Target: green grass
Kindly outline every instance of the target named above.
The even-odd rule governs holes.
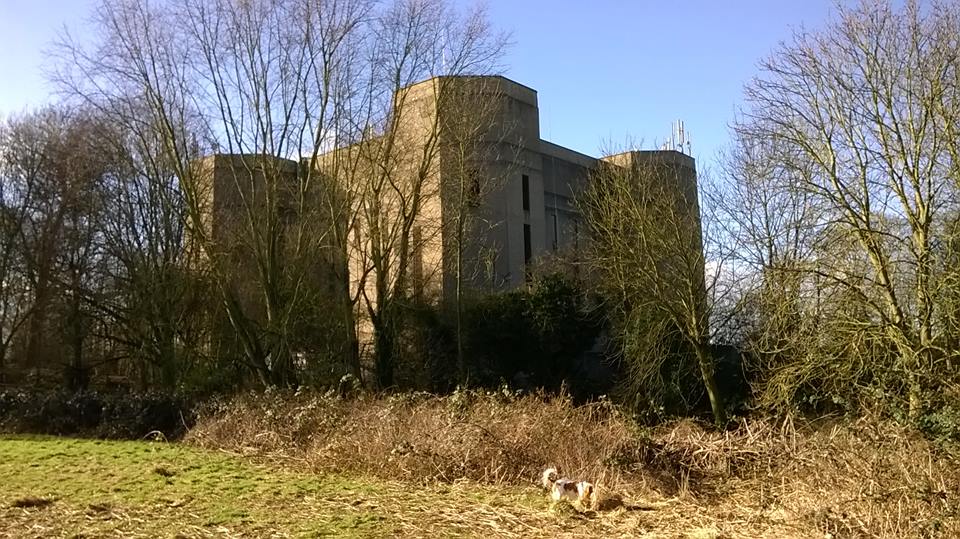
[[[554,532],[593,526],[587,517],[559,517],[549,511],[549,504],[536,488],[501,488],[472,485],[436,485],[419,487],[401,483],[343,476],[298,473],[258,464],[238,456],[198,449],[185,445],[154,442],[123,442],[45,437],[0,437],[0,536],[67,537],[113,536],[136,537],[189,537],[234,536],[257,537],[518,536],[539,535],[544,518]]]
[[[274,471],[226,454],[212,453],[174,444],[147,442],[126,442],[49,438],[10,438],[0,440],[0,516],[0,531],[15,533],[21,524],[36,528],[36,535],[99,535],[111,532],[142,536],[269,535],[276,532],[298,536],[391,536],[396,530],[388,518],[356,501],[376,487],[367,481]],[[33,499],[54,503],[23,508],[14,506]]]

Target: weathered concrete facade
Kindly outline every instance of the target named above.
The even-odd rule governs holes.
[[[202,316],[206,317],[205,332],[197,337],[207,353],[214,357],[237,357],[254,369],[264,383],[286,385],[293,383],[306,371],[313,381],[333,384],[348,372],[358,376],[356,322],[348,295],[348,261],[344,244],[336,234],[346,228],[342,217],[333,210],[343,194],[319,168],[307,163],[273,156],[215,154],[193,161],[189,176],[183,180],[193,214],[185,230],[188,264],[206,274],[211,300]]]
[[[676,180],[674,187],[691,203],[691,211],[697,212],[696,168],[694,159],[677,151],[632,151],[597,159],[540,138],[537,91],[503,77],[434,78],[408,87],[395,99],[398,112],[392,161],[397,177],[425,174],[420,213],[415,231],[412,291],[435,299],[448,296],[455,284],[456,250],[455,217],[460,211],[466,215],[462,256],[464,284],[477,291],[494,291],[515,288],[525,283],[531,267],[545,258],[559,256],[575,260],[585,243],[585,231],[575,201],[593,172],[601,163],[639,170],[645,167],[669,168],[669,173],[659,175]],[[237,219],[232,214],[239,210],[238,187],[264,185],[263,173],[287,175],[294,186],[298,162],[272,159],[269,164],[255,164],[250,157],[216,155],[202,161],[216,180],[212,182],[210,232],[217,245],[228,246],[233,235],[224,231]],[[458,189],[475,189],[469,182],[481,182],[468,205],[458,198]],[[447,122],[463,123],[471,121],[468,137],[450,134],[458,128]],[[353,278],[365,269],[355,254],[348,265]],[[383,212],[396,212],[394,201],[384,200]],[[426,145],[436,146],[433,157],[424,157]],[[330,253],[350,252],[350,248],[330,246]],[[254,192],[252,198],[262,205],[264,193]],[[470,154],[458,161],[457,152]],[[282,199],[295,196],[280,191]],[[335,151],[362,152],[356,148]],[[439,94],[458,94],[457,98]],[[319,162],[331,159],[331,153]]]
[[[409,232],[410,261],[405,280],[409,295],[435,305],[451,301],[460,285],[466,295],[503,291],[523,286],[537,266],[564,259],[574,270],[587,242],[586,231],[575,201],[599,166],[614,166],[639,171],[651,166],[668,173],[656,174],[682,194],[699,224],[695,160],[677,151],[631,151],[599,159],[541,139],[537,91],[504,77],[436,77],[405,88],[394,97],[394,111],[384,133],[319,157],[315,163],[327,193],[316,193],[317,200],[349,192],[353,198],[346,206],[360,204],[360,196],[370,196],[369,184],[376,174],[387,174],[390,185],[376,199],[381,226],[387,227],[401,219],[412,199],[402,191],[417,189],[419,205]],[[220,155],[203,160],[211,181],[208,234],[218,248],[232,249],[238,272],[235,288],[248,288],[247,279],[259,279],[247,247],[235,244],[238,239],[250,237],[251,230],[235,231],[234,226],[255,224],[260,214],[237,221],[241,193],[263,210],[272,206],[257,187],[270,184],[266,177],[288,176],[290,181],[273,179],[274,185],[296,185],[296,178],[312,172],[309,163],[274,159],[258,165],[257,158]],[[303,268],[319,288],[328,289],[335,303],[362,297],[369,304],[354,303],[352,318],[362,355],[369,355],[374,334],[367,308],[377,302],[378,269],[370,263],[370,216],[354,220],[336,235],[320,229],[333,224],[319,219],[304,229],[324,238],[315,267]],[[280,189],[274,195],[279,197],[280,226],[295,228],[303,225],[297,211],[286,211],[287,199],[296,195]],[[343,207],[342,215],[370,210]],[[256,302],[250,302],[251,311],[259,310]],[[351,167],[333,167],[348,161]]]
[[[289,294],[288,288],[295,288],[306,300],[334,305],[345,297],[347,276],[346,253],[343,246],[331,240],[332,221],[326,206],[329,198],[338,195],[318,173],[293,160],[262,156],[215,154],[193,162],[190,191],[195,202],[202,230],[187,229],[186,244],[190,263],[205,265],[214,271],[214,277],[230,288],[246,316],[261,322],[271,315],[269,292]]]
[[[525,283],[532,268],[545,260],[556,258],[575,261],[585,245],[585,231],[575,200],[599,165],[618,166],[640,171],[645,167],[657,167],[660,176],[673,183],[666,187],[680,191],[690,204],[690,211],[698,215],[695,160],[678,151],[632,151],[598,159],[557,145],[540,137],[537,91],[502,77],[464,77],[457,81],[462,91],[473,92],[472,107],[453,110],[447,114],[477,114],[477,110],[487,111],[487,117],[479,122],[486,127],[472,159],[473,172],[493,187],[484,190],[479,200],[467,209],[471,217],[463,247],[464,284],[475,291],[494,291],[515,288]],[[457,246],[450,222],[457,209],[455,188],[464,184],[463,167],[456,166],[458,141],[449,140],[441,129],[439,136],[440,156],[434,181],[444,200],[426,212],[426,220],[435,220],[438,211],[445,222],[433,241],[423,245],[422,267],[433,269],[422,274],[428,280],[441,276],[433,285],[442,288],[441,295],[448,298],[455,286],[454,271],[457,266],[453,252]],[[446,102],[431,92],[439,92],[437,78],[410,87],[408,91],[418,96],[417,119],[428,118],[445,112],[430,104]],[[422,139],[423,121],[404,124],[411,138]]]

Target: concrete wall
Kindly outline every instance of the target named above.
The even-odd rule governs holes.
[[[307,170],[295,161],[270,157],[215,154],[196,162],[193,180],[199,199],[204,238],[187,237],[187,241],[198,263],[212,265],[217,278],[226,279],[237,295],[246,315],[256,319],[265,316],[262,295],[262,278],[257,262],[267,255],[267,241],[270,237],[270,226],[277,227],[280,239],[278,257],[288,272],[302,272],[305,278],[304,287],[335,299],[343,293],[346,260],[343,248],[329,240],[330,216],[324,209],[326,197],[333,196],[322,182],[306,178]],[[300,190],[305,185],[316,186],[301,201]]]
[[[464,272],[466,285],[478,292],[504,290],[522,286],[527,280],[530,268],[544,260],[558,257],[576,261],[587,241],[575,200],[588,183],[590,174],[601,162],[626,167],[638,172],[656,169],[656,175],[673,184],[668,187],[683,192],[692,212],[699,216],[696,191],[696,165],[692,158],[676,151],[633,151],[600,160],[540,139],[537,91],[501,77],[464,77],[455,79],[456,85],[441,85],[436,78],[411,87],[410,91],[424,96],[442,89],[472,87],[475,94],[475,110],[484,109],[479,103],[488,99],[496,103],[492,116],[482,121],[489,126],[481,138],[487,149],[477,152],[481,157],[476,164],[480,174],[494,185],[471,211],[470,241],[465,243]],[[439,260],[429,252],[439,246],[433,244],[424,253],[425,265],[439,268],[440,282],[437,286],[440,296],[449,298],[455,283],[450,270],[454,267],[449,223],[444,223],[439,247],[447,253]],[[457,185],[457,179],[446,177],[455,174],[449,154],[443,151],[436,183],[442,186]],[[524,210],[523,177],[527,178],[529,208]],[[530,264],[526,259],[525,227],[529,227]],[[447,203],[439,208],[443,219],[448,220],[449,207]],[[450,140],[441,137],[440,146],[450,145]],[[463,114],[463,110],[449,110],[448,114]],[[429,118],[430,112],[422,108],[421,115]]]
[[[619,166],[637,172],[638,177],[656,176],[666,183],[661,186],[680,191],[699,228],[695,161],[676,151],[633,151],[597,159],[540,139],[537,91],[502,77],[451,77],[431,79],[403,89],[394,99],[394,131],[352,147],[339,149],[321,158],[320,162],[367,153],[370,163],[360,165],[357,174],[371,174],[389,147],[392,179],[406,186],[420,181],[422,205],[414,227],[413,258],[410,268],[410,293],[428,302],[449,302],[456,290],[457,245],[454,225],[461,210],[468,216],[463,247],[463,284],[470,295],[522,287],[536,264],[555,259],[578,260],[586,243],[586,232],[574,201],[587,185],[591,172],[600,166]],[[259,198],[256,185],[263,185],[262,172],[237,176],[236,171],[249,169],[250,157],[216,156],[206,165],[213,171],[210,234],[225,246],[242,236],[231,231],[237,211],[238,177],[251,186],[254,200]],[[377,274],[366,272],[362,249],[367,231],[354,228],[345,244],[331,248],[346,257],[349,276],[327,274],[318,278],[339,279],[337,286],[348,287],[352,296],[359,291],[359,275],[365,275],[367,296],[377,301],[372,284]],[[384,221],[396,220],[402,210],[399,197],[387,195],[382,198]],[[373,333],[363,311],[356,310],[360,341],[369,343]],[[463,204],[463,186],[482,184],[470,204]],[[296,177],[297,163],[273,163],[267,170],[289,170]],[[524,176],[528,187],[528,208],[524,208]],[[531,257],[526,256],[528,240]]]
[[[597,159],[540,139],[537,91],[502,77],[451,77],[431,79],[408,87],[395,97],[396,131],[391,141],[393,174],[399,182],[422,182],[422,205],[415,227],[409,291],[429,301],[449,299],[455,288],[456,244],[454,233],[455,215],[462,209],[469,216],[463,249],[463,280],[466,287],[479,293],[522,287],[536,262],[557,257],[577,260],[587,240],[575,200],[587,184],[591,172],[601,163],[629,168],[644,177],[656,176],[684,195],[691,212],[698,216],[695,160],[677,151],[632,151]],[[240,194],[262,205],[265,173],[289,175],[294,186],[298,163],[273,159],[265,166],[254,158],[217,155],[202,161],[213,172],[209,232],[217,244],[237,250],[236,240],[244,236],[234,229],[242,224]],[[462,208],[457,196],[465,173],[480,176],[484,187],[475,203]],[[475,127],[467,166],[463,162],[462,138],[453,134],[462,127],[464,118]],[[355,292],[363,264],[356,252],[349,256],[350,288]],[[386,196],[383,209],[386,221],[398,218],[400,200]],[[363,150],[374,156],[386,137],[369,141]],[[524,208],[523,177],[527,178],[529,208]],[[367,275],[368,294],[375,276]],[[527,226],[531,256],[527,261]],[[347,246],[337,246],[337,252],[347,251]],[[284,201],[294,195],[281,192]],[[353,148],[332,153],[361,151]]]

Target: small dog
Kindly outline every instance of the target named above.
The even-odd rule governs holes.
[[[595,488],[592,483],[585,481],[580,481],[569,479],[559,477],[559,471],[555,468],[548,468],[543,472],[542,479],[542,483],[543,487],[551,492],[552,498],[556,501],[563,499],[571,501],[579,501],[584,508],[588,508],[592,505],[595,492]]]

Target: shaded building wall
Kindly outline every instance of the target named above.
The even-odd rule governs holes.
[[[545,179],[545,250],[537,259],[548,260],[550,264],[561,264],[562,268],[573,272],[579,278],[579,262],[586,246],[585,232],[576,200],[588,184],[589,176],[598,164],[596,159],[545,141],[541,141],[541,153]]]
[[[480,122],[486,126],[479,137],[472,171],[492,188],[484,190],[478,202],[465,209],[470,215],[463,251],[463,279],[466,286],[477,293],[507,290],[524,285],[536,265],[561,259],[575,269],[588,240],[575,200],[588,184],[591,172],[601,165],[626,167],[639,178],[658,177],[663,183],[657,187],[680,192],[693,221],[699,226],[695,160],[677,151],[632,151],[598,159],[540,139],[537,91],[502,77],[456,77],[452,85],[448,79],[436,78],[412,86],[405,91],[416,106],[405,105],[411,120],[402,122],[398,139],[406,140],[413,152],[446,121],[442,115],[475,115],[479,109],[489,116]],[[449,299],[455,289],[456,249],[453,222],[457,210],[457,188],[465,179],[457,160],[458,142],[440,131],[440,156],[431,172],[431,193],[442,192],[440,199],[431,195],[422,217],[424,235],[418,255],[421,281],[428,297]],[[472,92],[472,107],[443,109],[441,103],[450,103],[439,92]],[[690,248],[700,251],[700,243]],[[494,105],[482,105],[486,99]]]
[[[330,213],[324,209],[329,197],[337,196],[336,190],[318,177],[319,171],[310,171],[295,161],[266,156],[215,154],[194,162],[191,189],[197,194],[201,231],[187,229],[186,243],[189,263],[229,289],[241,306],[245,316],[262,324],[268,313],[263,291],[268,279],[275,279],[273,286],[295,289],[308,302],[335,306],[344,301],[347,275],[344,245],[332,241]]]
[[[411,233],[411,260],[407,282],[410,296],[431,304],[450,300],[456,289],[456,251],[463,248],[463,286],[477,295],[524,286],[536,264],[561,260],[577,262],[588,240],[575,200],[589,182],[591,172],[603,164],[639,171],[651,167],[658,168],[670,188],[680,192],[699,228],[695,161],[676,151],[634,151],[598,159],[540,139],[537,91],[502,77],[434,78],[408,87],[395,97],[396,132],[323,155],[318,166],[322,174],[326,161],[342,157],[362,162],[355,174],[373,174],[384,143],[391,141],[389,167],[398,182],[421,182],[421,207]],[[202,160],[209,182],[205,229],[219,253],[237,269],[232,285],[253,297],[259,277],[244,238],[249,235],[250,220],[236,217],[245,210],[243,198],[253,199],[255,207],[269,208],[263,189],[267,173],[287,177],[292,185],[305,168],[292,161],[273,160],[266,166],[257,166],[260,158],[216,155]],[[368,230],[349,227],[347,238],[328,244],[329,257],[320,257],[310,274],[344,299],[364,292],[376,303],[375,278],[363,253]],[[467,179],[456,139],[447,124],[464,115],[475,120],[479,110],[484,113],[469,162],[469,174],[479,175],[485,187],[466,209],[456,197]],[[373,334],[365,310],[358,302],[353,310],[360,347],[369,352]],[[458,246],[453,236],[456,211],[465,210],[470,216],[463,246]],[[403,202],[396,196],[385,196],[382,209],[384,222],[397,220]],[[326,186],[311,195],[318,201],[337,194],[336,177],[317,184]],[[279,190],[280,207],[287,205],[296,193]],[[257,313],[257,301],[250,301],[250,312]],[[293,224],[301,218],[294,212],[289,218]],[[689,248],[700,250],[700,243]]]

